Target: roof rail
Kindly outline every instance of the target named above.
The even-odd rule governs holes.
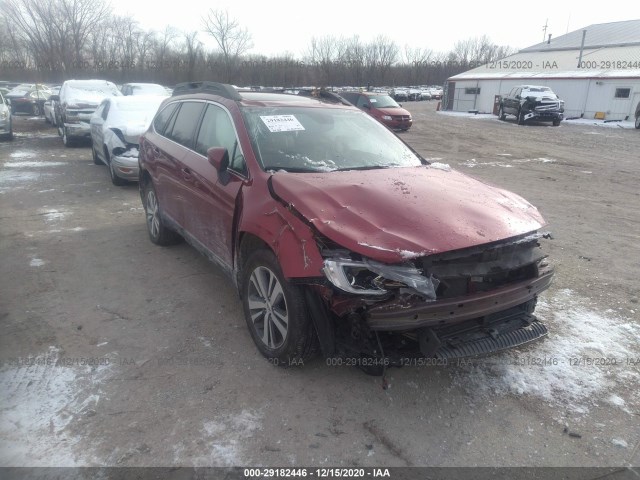
[[[301,89],[298,93],[298,95],[303,96],[314,97],[328,100],[333,102],[351,106],[352,104],[345,99],[341,96],[333,92],[327,90],[323,88],[319,88],[321,89],[307,90]]]
[[[172,95],[173,96],[197,93],[211,93],[216,94],[228,99],[238,101],[242,99],[242,98],[234,87],[230,85],[216,82],[204,81],[200,81],[198,82],[187,82],[178,84],[174,87]]]

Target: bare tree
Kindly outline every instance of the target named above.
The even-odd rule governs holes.
[[[208,15],[202,18],[204,30],[212,36],[218,45],[223,58],[225,71],[224,73],[225,81],[230,82],[238,63],[238,59],[253,47],[251,36],[247,29],[241,27],[238,21],[234,18],[230,18],[228,11],[217,9],[210,9]]]
[[[376,84],[384,83],[386,78],[387,73],[398,60],[399,50],[397,44],[387,37],[383,35],[378,35],[373,41],[367,44],[365,57],[368,76],[368,82]]]
[[[33,60],[40,66],[45,65],[47,69],[67,71],[82,61],[85,48],[91,32],[110,15],[110,8],[99,0],[6,0],[2,4],[2,11],[6,15],[7,21],[14,25],[17,33],[21,39],[25,41]]]
[[[321,37],[312,37],[308,48],[307,59],[310,63],[320,71],[322,75],[322,79],[320,83],[327,84],[331,84],[335,82],[338,73],[341,67],[340,63],[343,62],[347,49],[347,42],[341,37],[336,37],[329,35]]]
[[[198,31],[191,31],[193,32],[183,34],[184,41],[184,45],[186,52],[188,68],[188,81],[194,81],[195,69],[197,61],[202,58],[202,50],[203,44],[197,39]]]

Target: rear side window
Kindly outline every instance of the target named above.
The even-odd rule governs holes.
[[[175,110],[178,104],[174,103],[169,105],[160,112],[155,118],[153,122],[154,130],[159,134],[163,135],[167,125],[169,119]]]
[[[193,148],[193,143],[196,129],[200,120],[204,104],[201,102],[183,102],[178,112],[172,128],[165,131],[165,136],[188,148]]]

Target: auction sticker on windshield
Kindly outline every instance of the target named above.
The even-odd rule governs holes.
[[[294,115],[271,115],[269,116],[260,116],[261,119],[268,128],[270,132],[280,132],[293,131],[306,130],[297,119]]]

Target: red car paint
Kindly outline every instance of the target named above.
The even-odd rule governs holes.
[[[483,183],[456,171],[447,171],[424,166],[412,168],[393,168],[378,170],[299,174],[276,173],[273,178],[274,191],[312,223],[318,231],[341,246],[384,263],[397,263],[413,257],[459,249],[525,234],[537,230],[545,224],[537,209],[515,194]]]
[[[244,156],[246,172],[221,169],[220,158],[208,157],[155,131],[155,124],[140,138],[140,185],[143,203],[150,184],[154,186],[165,222],[226,271],[240,288],[251,271],[243,268],[253,245],[258,253],[266,248],[274,254],[284,277],[296,289],[303,290],[324,354],[331,354],[339,344],[334,336],[356,336],[355,352],[377,356],[377,345],[367,343],[367,330],[412,331],[420,340],[420,351],[427,356],[434,354],[430,341],[440,335],[445,343],[452,333],[437,329],[467,321],[462,330],[487,328],[494,337],[516,333],[493,350],[523,344],[547,333],[531,315],[538,294],[549,286],[553,273],[541,253],[529,256],[515,247],[523,236],[531,250],[541,235],[530,235],[546,224],[535,207],[514,193],[489,185],[448,168],[416,162],[422,166],[392,167],[356,170],[350,163],[347,169],[312,173],[297,173],[275,168],[262,168],[256,152],[258,130],[248,130],[252,118],[242,115],[243,107],[264,107],[267,116],[279,106],[317,109],[319,118],[333,109],[351,110],[376,136],[372,143],[377,146],[386,135],[408,148],[390,132],[348,105],[274,94],[245,94],[237,97],[227,89],[227,97],[198,92],[165,100],[159,112],[173,103],[196,102],[225,109],[233,125],[236,142]],[[427,299],[406,288],[385,284],[380,297],[367,296],[331,279],[326,267],[337,259],[363,263],[369,260],[388,267],[422,269],[417,274],[427,278],[432,274],[419,262],[450,254],[459,255],[462,280],[469,274],[469,289],[459,294],[460,283],[448,282],[453,293]],[[505,250],[504,278],[493,280],[493,269],[477,275],[466,262],[480,262],[470,250],[481,250],[490,264]],[[275,351],[267,353],[259,346],[266,357],[283,358]],[[537,332],[522,336],[534,322]],[[375,280],[392,278],[383,270]],[[481,284],[485,290],[475,291],[475,284]],[[496,262],[497,276],[504,274]],[[425,336],[433,326],[432,338]],[[250,325],[252,316],[244,312]]]

